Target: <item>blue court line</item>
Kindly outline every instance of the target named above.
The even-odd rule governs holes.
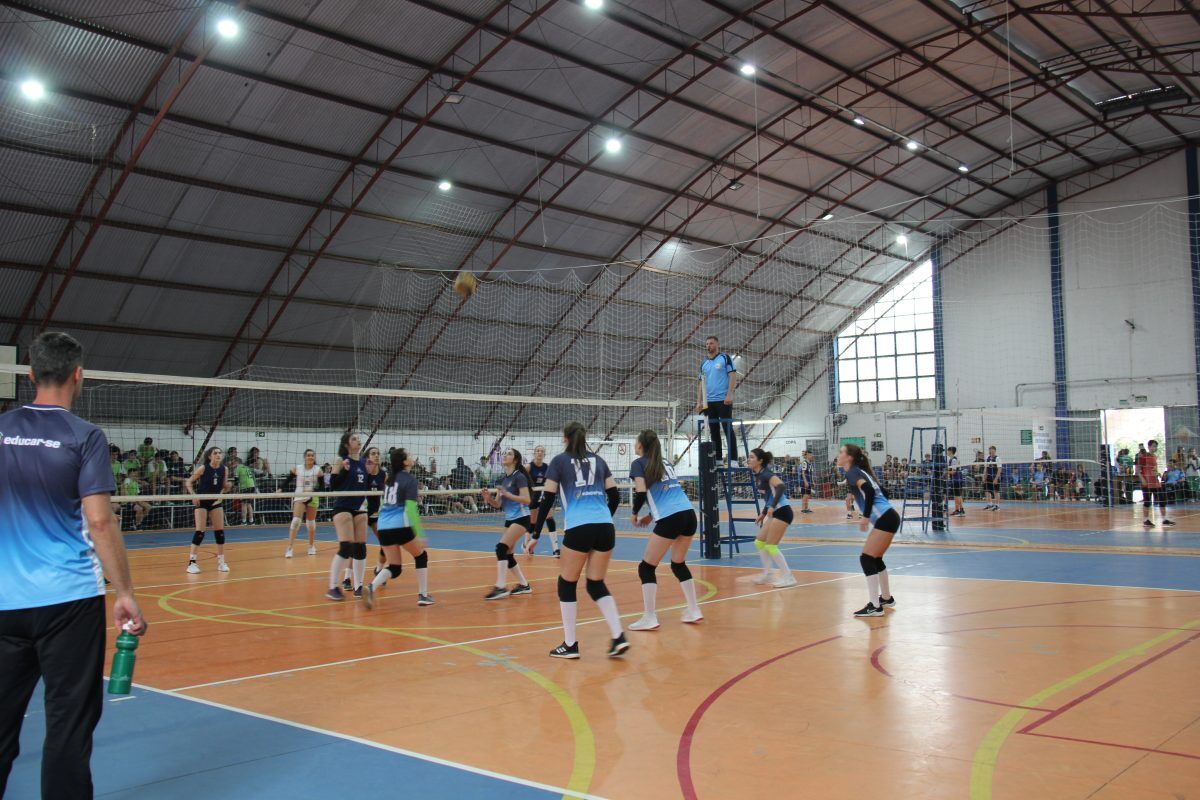
[[[112,703],[108,696],[96,735],[92,762],[95,797],[128,800],[205,800],[227,797],[329,800],[346,794],[391,797],[449,798],[483,797],[510,800],[541,800],[563,796],[563,791],[522,784],[418,758],[374,745],[138,687],[128,699]],[[21,752],[14,765],[6,796],[14,799],[40,797],[40,752],[46,726],[40,685],[31,703],[21,733]],[[393,713],[403,717],[403,707],[380,705],[380,713]]]

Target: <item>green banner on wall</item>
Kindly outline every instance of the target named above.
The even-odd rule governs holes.
[[[1022,429],[1020,432],[1020,445],[1033,445],[1033,431],[1030,429]]]
[[[864,449],[866,448],[866,442],[865,437],[842,437],[840,441],[841,444],[853,444]]]

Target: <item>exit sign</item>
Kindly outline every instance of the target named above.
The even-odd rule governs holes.
[[[1033,445],[1033,431],[1030,429],[1022,429],[1020,432],[1020,445]]]

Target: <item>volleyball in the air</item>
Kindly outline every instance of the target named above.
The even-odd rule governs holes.
[[[477,287],[477,280],[473,273],[464,271],[458,273],[454,282],[454,289],[459,296],[465,300],[473,294]]]

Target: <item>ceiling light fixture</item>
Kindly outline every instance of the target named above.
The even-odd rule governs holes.
[[[584,0],[584,5],[589,9],[594,11],[602,9],[603,4],[603,0]]]
[[[969,167],[965,164],[960,164],[957,168],[959,172],[964,173],[969,173]]]
[[[622,144],[620,139],[615,137],[610,137],[605,142],[605,150],[609,153],[614,154],[620,152],[622,148]]]
[[[752,76],[756,73],[756,69],[754,65],[749,63],[745,63],[741,65],[740,70],[741,74],[748,77]]]
[[[898,245],[905,246],[908,244],[908,240],[907,235],[901,234],[896,237],[896,242]]]
[[[43,98],[45,94],[45,86],[41,81],[34,79],[27,79],[20,84],[20,90],[25,97],[31,100],[39,100]]]
[[[729,181],[727,188],[732,191],[736,191],[741,189],[744,187],[743,183],[735,178]]]
[[[833,219],[834,217],[833,213],[826,213],[822,218],[823,221],[828,221]]]
[[[853,123],[858,126],[866,126],[866,120],[860,116],[856,115],[853,119]]]
[[[905,147],[909,150],[914,152],[918,150],[920,146],[915,140],[910,140],[906,142]]]
[[[228,39],[237,36],[239,29],[238,23],[232,19],[228,18],[222,18],[216,25],[217,32],[224,38]]]
[[[461,93],[455,92],[449,92],[445,97],[445,103],[455,105],[459,104],[463,101],[464,97]]]
[[[452,183],[448,180],[441,180],[438,185],[438,189],[443,192],[449,191],[453,187]]]

